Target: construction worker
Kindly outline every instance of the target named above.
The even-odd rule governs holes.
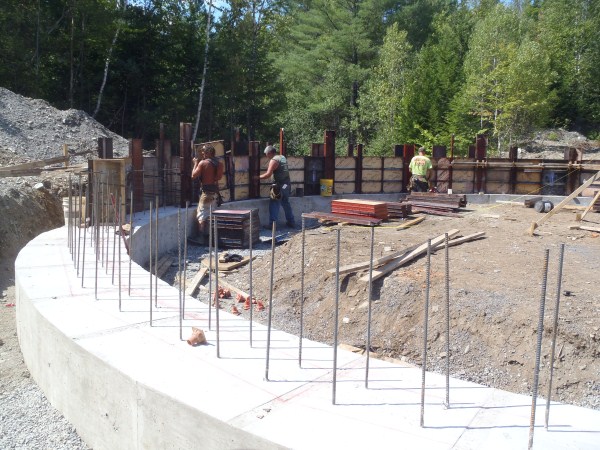
[[[289,199],[291,191],[291,182],[286,158],[282,155],[276,155],[276,149],[270,145],[265,148],[264,153],[269,159],[269,164],[266,172],[258,177],[261,179],[267,179],[273,177],[274,183],[271,189],[269,208],[270,224],[264,227],[271,229],[273,222],[277,222],[280,206],[282,206],[285,214],[287,227],[292,228],[296,227],[295,221]]]
[[[412,175],[410,181],[409,190],[416,192],[427,192],[429,189],[429,181],[431,177],[432,169],[432,164],[430,159],[426,155],[425,147],[420,147],[418,150],[418,155],[416,155],[412,158],[409,166],[409,170]]]
[[[219,193],[218,181],[222,178],[224,171],[224,165],[215,156],[215,150],[212,145],[208,144],[202,147],[202,160],[198,160],[197,157],[193,158],[193,165],[191,179],[199,178],[201,185],[201,193],[197,209],[197,218],[199,226],[199,234],[204,244],[208,243],[208,235],[209,233],[208,222],[211,205],[213,210],[217,208],[220,194]]]

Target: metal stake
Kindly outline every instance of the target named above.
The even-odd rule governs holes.
[[[133,213],[134,215],[133,206],[134,205],[133,198],[133,188],[130,192],[130,205],[129,228],[129,236],[128,247],[129,263],[128,286],[128,295],[131,295],[131,281],[132,277],[131,273],[132,269],[132,259],[133,253],[132,255],[133,243]]]
[[[450,337],[450,298],[449,294],[450,290],[449,283],[449,237],[447,232],[445,235],[445,283],[446,317],[446,395],[444,407],[448,408],[450,407],[449,396],[450,374],[450,343],[449,345]]]
[[[253,305],[252,301],[253,297],[253,267],[252,263],[253,257],[253,225],[252,210],[250,210],[250,219],[249,226],[250,230],[249,235],[249,300],[250,304],[249,333],[250,346],[253,347]]]
[[[337,358],[338,336],[339,306],[339,279],[340,257],[340,244],[341,226],[338,226],[336,232],[337,236],[336,245],[336,265],[335,288],[336,293],[335,298],[334,328],[334,337],[333,360],[333,368],[332,391],[332,404],[335,405],[336,403],[337,370]]]
[[[182,332],[182,301],[181,276],[182,271],[181,270],[182,266],[181,257],[181,218],[180,207],[177,210],[177,238],[178,260],[178,275],[179,279],[178,286],[179,313],[180,331],[180,339],[183,339]]]
[[[118,229],[119,244],[118,257],[118,277],[119,299],[119,311],[123,310],[122,309],[122,294],[121,290],[122,286],[121,279],[121,237],[123,232],[120,211],[121,199],[120,194],[121,196],[120,188],[117,192]],[[116,239],[116,234],[115,239]]]
[[[426,290],[425,297],[424,320],[424,335],[422,359],[422,375],[421,398],[421,405],[420,426],[424,428],[424,416],[425,394],[426,365],[427,361],[427,350],[428,328],[428,313],[429,305],[430,283],[431,261],[431,239],[428,239],[427,246],[426,275]]]
[[[152,267],[153,263],[152,250],[152,216],[153,204],[151,200],[149,203],[149,246],[148,244],[149,252],[149,271],[150,281],[149,279],[150,284],[149,288],[150,288],[149,292],[150,320],[150,326],[152,326],[152,309],[153,307],[152,302],[153,298],[152,281],[153,281],[152,276]]]
[[[212,307],[212,283],[213,279],[212,275],[213,263],[212,257],[213,243],[213,220],[212,205],[209,205],[209,245],[208,249],[209,267],[209,284],[208,307],[208,327],[211,331],[212,321],[211,315]]]
[[[185,314],[185,294],[186,290],[187,270],[187,230],[188,218],[189,200],[187,200],[186,203],[185,215],[184,226],[184,241],[183,246],[184,244],[183,268],[183,287],[181,297],[182,295],[182,311],[183,317]]]
[[[77,219],[76,221],[78,238],[77,239],[77,269],[76,271],[78,277],[79,275],[80,262],[81,244],[81,223],[82,201],[82,183],[81,179],[82,179],[81,173],[79,173],[79,205],[77,213]]]
[[[557,281],[557,286],[554,316],[552,340],[550,364],[550,374],[546,406],[545,419],[545,428],[548,429],[550,407],[552,392],[553,373],[555,357],[555,351],[558,328],[559,308],[561,292],[563,263],[564,259],[564,251],[565,245],[563,242],[560,246],[559,255],[559,263]]]
[[[300,318],[299,347],[299,352],[298,359],[299,367],[302,367],[302,349],[303,339],[304,317],[304,304],[305,300],[304,296],[305,266],[305,229],[306,231],[305,222],[305,218],[306,217],[302,216],[302,234],[301,257],[301,289],[300,312]]]
[[[540,364],[541,347],[542,343],[543,327],[545,304],[548,271],[549,249],[546,249],[545,252],[543,270],[542,291],[541,295],[537,334],[536,359],[535,364],[532,397],[532,404],[530,422],[529,438],[528,449],[532,449],[533,443],[536,407],[538,388]]]
[[[88,177],[88,183],[86,193],[86,198],[84,218],[84,226],[83,249],[82,260],[81,271],[81,275],[82,279],[81,286],[83,289],[84,283],[85,260],[86,248],[86,243],[87,229],[88,207],[90,199],[90,190],[89,175]]]
[[[366,360],[365,383],[365,388],[368,388],[369,370],[370,357],[371,341],[371,331],[372,309],[372,280],[373,268],[374,246],[374,227],[372,224],[371,229],[370,252],[369,274],[368,289],[368,311],[367,330],[366,353]]]
[[[154,253],[155,261],[155,275],[154,279],[155,285],[155,307],[158,308],[158,265],[159,243],[159,235],[158,231],[159,227],[159,198],[160,197],[156,196],[155,211],[155,255]]]
[[[214,229],[215,251],[215,288],[214,295],[216,318],[216,336],[217,342],[216,346],[217,354],[217,358],[220,358],[220,327],[219,318],[220,300],[218,291],[219,289],[219,285],[218,278],[219,280],[218,265],[219,261],[218,248],[218,221],[215,217],[214,224]]]
[[[272,320],[272,304],[273,294],[274,272],[274,266],[276,231],[276,223],[274,220],[272,224],[271,257],[271,271],[270,276],[269,299],[268,324],[267,335],[266,357],[265,378],[266,381],[269,381],[269,373],[270,351],[271,332]]]
[[[111,282],[114,286],[115,267],[116,253],[116,246],[117,236],[120,238],[120,233],[119,235],[116,234],[116,230],[118,217],[117,207],[115,202],[113,210],[115,215],[113,223],[114,225],[112,236],[113,238],[113,244],[112,267]],[[111,202],[115,201],[115,196],[111,192]]]

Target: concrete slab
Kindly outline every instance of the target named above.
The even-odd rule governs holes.
[[[105,270],[95,278],[96,266],[90,250],[78,276],[67,243],[66,228],[46,232],[27,245],[17,257],[16,268],[18,334],[23,354],[32,375],[51,401],[77,429],[85,441],[95,449],[196,448],[200,449],[271,448],[431,448],[436,449],[527,448],[532,398],[455,379],[450,380],[450,408],[445,408],[445,376],[427,372],[425,383],[424,427],[420,427],[422,371],[416,367],[371,359],[367,388],[365,357],[340,348],[338,354],[337,384],[333,385],[333,348],[307,340],[303,341],[302,365],[298,360],[298,337],[272,329],[267,378],[267,328],[254,322],[252,347],[249,342],[249,322],[220,310],[217,342],[216,312],[213,308],[209,327],[207,305],[186,297],[186,316],[180,319],[180,291],[152,277],[137,264],[131,263],[131,296],[129,292],[129,258],[122,254],[120,295],[118,280]],[[583,449],[600,448],[600,412],[553,402],[548,431],[543,428],[545,401],[539,399],[533,448],[554,449],[572,448]],[[209,345],[191,348],[186,342],[194,325],[205,330]],[[158,307],[153,306],[150,326],[151,282],[154,294],[158,286]],[[136,227],[145,228],[141,218]]]

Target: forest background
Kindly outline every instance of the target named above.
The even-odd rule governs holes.
[[[456,153],[465,153],[477,133],[487,133],[494,153],[504,151],[545,127],[558,127],[579,131],[596,140],[600,132],[600,0],[470,0],[222,0],[218,1],[152,0],[3,0],[0,9],[0,85],[22,95],[44,99],[59,109],[81,109],[124,138],[140,138],[151,148],[163,122],[168,137],[177,142],[179,122],[193,122],[195,141],[231,140],[238,128],[246,140],[275,141],[280,127],[284,128],[289,154],[309,154],[311,142],[322,142],[324,129],[336,130],[338,152],[344,152],[348,144],[364,143],[366,155],[392,155],[394,144],[447,145],[455,135]]]

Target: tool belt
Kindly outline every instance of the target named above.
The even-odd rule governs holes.
[[[276,200],[280,200],[282,197],[282,190],[280,186],[275,183],[271,185],[269,195],[271,199]]]

